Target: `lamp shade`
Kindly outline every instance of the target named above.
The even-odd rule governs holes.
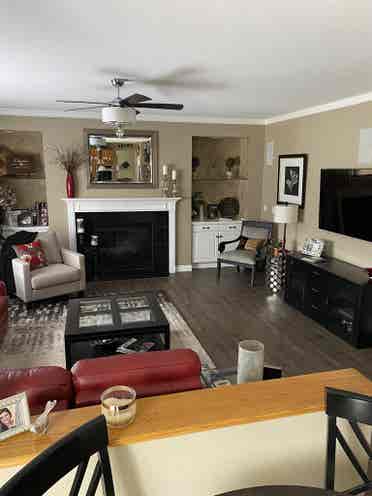
[[[273,218],[273,222],[286,224],[293,223],[297,223],[298,219],[298,206],[294,205],[276,205],[272,207]]]
[[[130,124],[136,122],[136,111],[131,108],[126,108],[116,107],[106,107],[102,108],[102,122],[112,124],[120,123]]]

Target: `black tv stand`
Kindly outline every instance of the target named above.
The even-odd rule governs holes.
[[[369,280],[367,272],[361,268],[339,260],[331,258],[323,259],[318,261],[309,259],[300,253],[292,252],[287,255],[287,279],[285,293],[285,301],[296,308],[309,317],[318,322],[326,328],[355,347],[372,347],[372,284],[368,284]]]

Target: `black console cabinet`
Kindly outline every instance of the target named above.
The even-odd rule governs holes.
[[[285,294],[285,299],[287,303],[293,306],[309,317],[318,322],[329,330],[355,347],[367,347],[372,346],[372,284],[368,284],[368,276],[365,270],[345,262],[334,259],[329,259],[318,262],[313,262],[297,253],[289,253],[287,259],[287,278]]]

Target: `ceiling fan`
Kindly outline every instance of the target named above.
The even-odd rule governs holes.
[[[102,122],[112,125],[115,128],[117,137],[123,137],[125,133],[124,129],[126,125],[135,123],[137,114],[139,114],[138,108],[145,109],[178,110],[183,110],[183,104],[163,103],[146,103],[152,99],[144,95],[136,93],[124,98],[120,97],[120,90],[125,84],[134,80],[127,78],[115,78],[110,81],[112,86],[117,89],[117,96],[112,100],[108,102],[104,102],[77,100],[57,100],[57,102],[66,103],[90,105],[86,107],[78,107],[64,110],[67,112],[102,108]]]

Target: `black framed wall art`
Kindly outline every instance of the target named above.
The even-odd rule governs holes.
[[[307,159],[307,154],[293,154],[291,155],[279,155],[278,164],[278,179],[277,202],[279,204],[292,204],[297,205],[301,208],[304,208],[306,181]]]

